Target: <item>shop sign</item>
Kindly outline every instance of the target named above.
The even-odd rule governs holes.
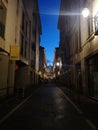
[[[20,58],[20,46],[18,45],[11,45],[10,48],[10,60],[19,60]]]

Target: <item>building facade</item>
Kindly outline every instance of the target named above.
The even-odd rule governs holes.
[[[15,61],[12,61],[8,60],[10,59],[10,46],[14,44],[16,44],[15,37],[16,39],[16,33],[15,35],[16,29],[16,15],[13,14],[16,14],[17,7],[16,4],[17,6],[17,1],[9,0],[11,1],[4,0],[0,0],[0,97],[2,97],[9,94],[12,94],[14,90],[14,81],[15,69],[14,65],[15,67]]]
[[[58,27],[60,30],[60,32],[66,32],[60,37],[60,41],[62,41],[63,45],[67,51],[65,51],[69,61],[68,65],[69,67],[67,71],[69,72],[70,76],[71,85],[71,89],[74,89],[76,92],[84,94],[96,99],[98,99],[98,81],[97,83],[98,75],[97,76],[98,68],[98,64],[97,60],[98,52],[98,44],[97,39],[98,41],[98,35],[97,31],[98,27],[98,13],[97,15],[98,8],[98,4],[97,0],[94,1],[90,0],[76,0],[74,1],[70,0],[67,2],[66,2],[63,0],[61,0],[60,17],[59,15]],[[88,18],[84,18],[81,13],[84,8],[89,8],[89,9],[91,13],[89,17]]]
[[[38,66],[34,64],[39,64],[38,60],[39,56],[38,53],[35,52],[38,51],[39,42],[41,31],[41,25],[40,21],[38,5],[37,1],[32,0],[31,4],[29,0],[27,4],[27,1],[25,0],[0,0],[0,60],[0,74],[1,72],[0,79],[0,97],[6,96],[9,95],[14,94],[14,92],[19,93],[20,89],[22,89],[22,93],[24,94],[24,91],[30,87],[35,83],[36,76],[36,66]],[[37,12],[35,17],[35,12]]]

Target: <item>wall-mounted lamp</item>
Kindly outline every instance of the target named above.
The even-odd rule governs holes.
[[[58,61],[56,64],[59,68],[60,64]]]
[[[93,16],[91,15],[89,9],[88,8],[84,8],[82,11],[82,16],[86,18],[89,17],[89,19],[91,19],[93,23],[94,21],[95,31],[95,35],[98,35],[98,14],[97,12],[95,16]]]
[[[83,18],[84,17],[88,17],[90,13],[90,12],[88,8],[84,8],[82,11]]]

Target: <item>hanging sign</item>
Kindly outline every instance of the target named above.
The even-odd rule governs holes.
[[[10,60],[19,60],[20,58],[20,46],[18,45],[11,45],[10,48]]]

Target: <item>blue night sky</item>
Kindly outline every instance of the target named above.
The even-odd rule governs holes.
[[[52,65],[51,61],[52,62],[53,61],[54,55],[54,51],[55,47],[58,47],[59,45],[59,30],[57,29],[58,19],[59,12],[60,6],[60,0],[38,0],[39,6],[40,15],[42,28],[42,32],[40,45],[44,47],[46,51],[46,54],[47,60],[51,62],[48,62],[48,65]]]

